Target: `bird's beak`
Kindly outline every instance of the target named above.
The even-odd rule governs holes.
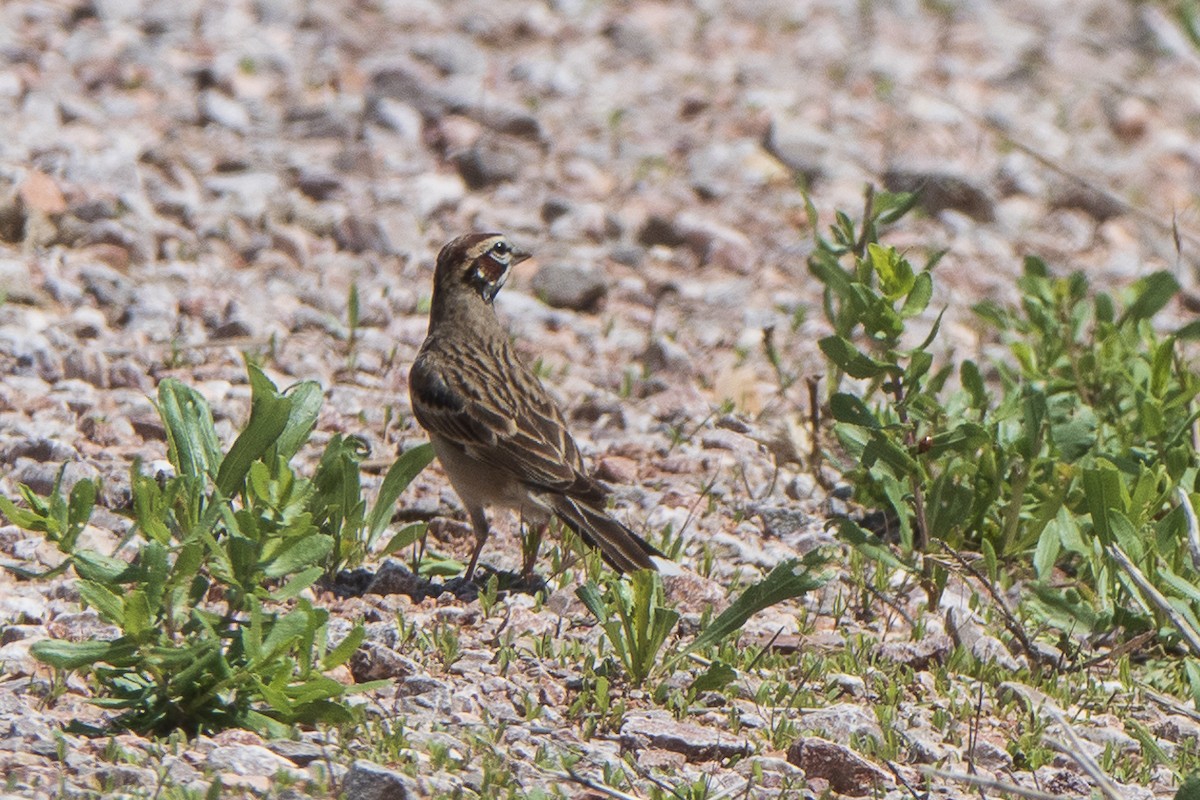
[[[532,257],[532,253],[518,249],[513,249],[511,256],[511,265],[515,266],[527,260]]]

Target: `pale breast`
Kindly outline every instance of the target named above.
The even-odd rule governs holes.
[[[441,436],[432,433],[430,439],[436,455],[456,493],[466,506],[503,507],[519,511],[528,518],[536,518],[548,514],[548,506],[539,498],[532,495],[517,481],[508,474],[473,458],[460,446]]]

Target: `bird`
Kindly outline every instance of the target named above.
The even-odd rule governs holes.
[[[515,266],[531,257],[499,233],[469,233],[449,241],[436,258],[427,335],[409,372],[409,391],[413,414],[430,439],[436,457],[467,512],[476,541],[464,579],[470,582],[490,531],[486,508],[508,508],[518,512],[524,522],[545,528],[553,516],[599,552],[610,567],[621,573],[658,568],[653,559],[666,556],[606,511],[609,489],[588,471],[560,409],[539,378],[521,360],[494,309],[494,301]],[[527,560],[524,571],[528,577],[533,565]]]

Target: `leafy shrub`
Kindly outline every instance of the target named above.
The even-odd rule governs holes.
[[[0,509],[15,525],[41,532],[68,556],[61,569],[74,567],[82,600],[121,633],[111,641],[75,642],[48,640],[33,645],[35,657],[65,671],[89,667],[102,690],[96,704],[121,711],[116,724],[140,731],[207,731],[236,726],[268,731],[293,722],[346,722],[351,714],[342,701],[348,693],[368,686],[346,687],[323,673],[347,661],[364,636],[360,625],[332,649],[327,642],[328,612],[298,596],[329,570],[363,554],[388,523],[397,495],[430,458],[428,445],[406,453],[389,472],[375,506],[368,515],[357,475],[362,445],[337,435],[329,442],[311,481],[296,474],[290,463],[313,430],[321,402],[320,387],[307,381],[281,393],[257,366],[248,365],[252,397],[250,419],[227,452],[221,451],[209,407],[198,393],[172,378],[161,381],[157,405],[168,435],[168,458],[176,474],[163,478],[144,475],[135,464],[131,472],[133,522],[146,541],[131,563],[76,546],[95,499],[95,485],[81,480],[64,500],[59,485],[46,500],[21,487],[27,509],[0,497]]]
[[[828,239],[819,236],[809,269],[825,286],[827,320],[835,333],[819,343],[833,369],[830,404],[838,442],[852,463],[845,468],[863,504],[886,511],[897,531],[897,552],[850,519],[840,523],[843,536],[872,557],[920,571],[933,602],[947,575],[931,555],[944,548],[981,552],[989,578],[1001,581],[1031,570],[1034,580],[1024,611],[1075,634],[1158,629],[1165,645],[1183,641],[1200,656],[1200,562],[1188,550],[1189,515],[1197,485],[1197,457],[1193,435],[1200,380],[1180,355],[1180,341],[1200,334],[1196,323],[1164,336],[1152,322],[1180,288],[1167,272],[1145,276],[1120,296],[1093,291],[1082,272],[1056,279],[1040,259],[1026,259],[1019,308],[983,303],[973,309],[984,330],[1007,344],[1011,358],[936,368],[932,348],[941,315],[916,347],[902,348],[909,321],[926,308],[933,292],[931,268],[937,257],[917,273],[900,252],[879,242],[879,231],[911,206],[911,197],[869,194],[864,220],[857,225],[840,213]],[[1195,691],[1200,692],[1200,669],[1189,667]],[[844,377],[859,379],[858,392],[846,391]]]

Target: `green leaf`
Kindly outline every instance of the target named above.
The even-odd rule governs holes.
[[[331,670],[347,662],[357,650],[365,638],[365,629],[360,625],[356,625],[350,632],[338,645],[328,652],[322,662],[322,669]]]
[[[915,280],[912,267],[907,260],[894,248],[871,242],[868,246],[868,255],[872,268],[879,277],[881,291],[890,302],[908,294],[914,288]]]
[[[1186,778],[1180,786],[1175,795],[1173,800],[1200,800],[1200,773],[1194,773]],[[1194,662],[1189,661],[1189,665],[1194,668]]]
[[[915,317],[923,313],[928,306],[932,298],[933,288],[932,276],[927,272],[921,272],[916,276],[914,283],[905,300],[900,310],[900,316],[906,319]]]
[[[262,644],[260,653],[248,667],[252,671],[259,669],[269,661],[295,648],[305,637],[314,621],[311,613],[308,609],[300,607],[275,620],[271,625]]]
[[[754,614],[773,605],[805,594],[824,585],[828,577],[813,575],[814,570],[823,568],[828,559],[818,551],[812,551],[802,559],[789,559],[778,565],[762,580],[749,587],[728,607],[711,622],[683,652],[694,652],[718,643],[743,626]]]
[[[379,552],[384,555],[390,555],[411,545],[421,539],[426,533],[428,529],[428,524],[423,522],[409,524],[397,532]]]
[[[1050,424],[1049,435],[1064,462],[1073,463],[1088,454],[1096,444],[1098,423],[1096,413],[1076,395],[1058,395],[1048,406]]]
[[[137,569],[122,559],[104,555],[93,550],[79,550],[72,557],[72,564],[81,578],[102,584],[115,584],[127,582],[137,573]]]
[[[1051,520],[1043,529],[1042,533],[1038,540],[1034,553],[1033,564],[1036,576],[1044,581],[1049,579],[1061,549],[1062,540],[1056,520]]]
[[[117,626],[125,626],[125,602],[123,597],[117,594],[98,582],[87,580],[80,580],[78,584],[78,590],[82,601],[88,606],[96,610],[99,616],[106,621]]]
[[[207,403],[199,393],[175,379],[166,377],[158,386],[158,409],[166,430],[168,445],[168,458],[180,476],[203,478],[215,475],[222,461],[220,444],[216,434],[211,411]]]
[[[988,406],[988,394],[980,371],[976,363],[971,360],[964,360],[959,369],[960,382],[969,395],[971,406],[978,410],[985,410]]]
[[[216,485],[221,494],[227,497],[233,497],[241,493],[251,464],[263,458],[275,444],[287,425],[291,409],[291,401],[279,394],[277,388],[256,365],[247,364],[252,393],[250,418],[222,462],[216,480]]]
[[[842,423],[867,428],[876,429],[881,427],[876,417],[859,397],[845,393],[837,393],[830,400],[830,409],[835,420]]]
[[[44,515],[16,506],[14,502],[8,498],[0,496],[0,510],[10,523],[22,529],[34,532],[47,532],[47,521]]]
[[[1121,323],[1132,320],[1137,321],[1151,318],[1167,304],[1180,289],[1180,284],[1169,271],[1158,271],[1139,280],[1135,284],[1136,298],[1126,309],[1121,319]]]
[[[1113,466],[1102,466],[1083,470],[1082,480],[1087,506],[1090,512],[1095,533],[1106,544],[1112,542],[1114,536],[1109,517],[1110,510],[1123,511],[1126,507],[1126,499],[1123,484],[1119,473]]]
[[[367,535],[367,549],[370,550],[381,533],[385,530],[391,519],[395,505],[399,497],[416,476],[431,462],[434,456],[432,445],[427,443],[409,449],[397,459],[389,469],[381,485],[376,502],[366,519]]]
[[[153,622],[148,597],[142,589],[134,589],[126,597],[124,601],[124,613],[121,625],[124,634],[134,640],[140,641],[145,634],[151,630]]]
[[[977,423],[969,422],[964,422],[959,424],[952,429],[930,437],[928,444],[923,454],[925,458],[931,459],[938,458],[949,452],[960,452],[966,454],[975,452],[986,445],[990,438],[987,429]]]
[[[265,562],[260,565],[266,578],[279,578],[321,562],[332,550],[334,545],[333,537],[325,534],[313,534],[297,538],[281,545],[278,549],[274,550]]]
[[[286,462],[290,462],[297,452],[308,440],[317,422],[324,396],[321,386],[314,381],[303,381],[286,390],[285,395],[290,402],[288,417],[283,430],[275,441],[276,454]]]
[[[597,621],[603,623],[609,619],[610,615],[598,586],[592,580],[576,588],[576,595]]]
[[[851,377],[863,379],[876,377],[886,373],[899,373],[899,368],[877,362],[860,352],[850,341],[839,336],[831,336],[821,339],[818,344],[821,350],[834,365]]]
[[[81,479],[73,486],[70,492],[67,513],[67,529],[59,546],[65,553],[73,550],[78,537],[90,519],[94,507],[97,494],[97,485],[90,479]]]
[[[904,373],[904,384],[911,390],[920,385],[920,381],[929,371],[933,363],[933,356],[926,350],[917,350],[911,354],[909,365]]]
[[[900,475],[908,475],[916,473],[921,468],[916,460],[909,454],[907,450],[888,437],[884,431],[872,431],[870,440],[864,449],[862,456],[862,465],[871,469],[878,461],[886,464],[896,473]]]
[[[731,666],[720,660],[714,660],[704,672],[697,676],[688,689],[689,696],[694,697],[703,691],[718,691],[734,680],[737,676],[737,672]]]
[[[303,591],[315,583],[326,572],[322,566],[314,566],[307,569],[302,570],[293,575],[285,584],[278,589],[270,593],[271,599],[280,602],[295,598]]]
[[[58,669],[72,670],[98,663],[120,664],[128,661],[136,649],[133,644],[122,640],[74,642],[54,639],[44,639],[34,643],[30,649],[36,659]]]

